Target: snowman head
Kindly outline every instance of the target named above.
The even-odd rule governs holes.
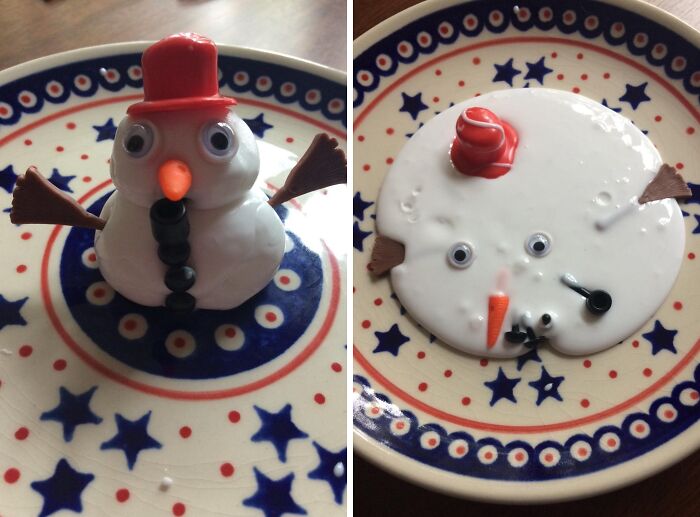
[[[112,179],[119,193],[139,206],[150,207],[156,200],[166,197],[174,201],[187,197],[192,208],[201,209],[215,208],[239,200],[253,185],[258,175],[259,157],[254,135],[242,119],[227,107],[209,107],[197,109],[144,113],[125,117],[119,125],[115,139],[110,168]]]
[[[236,100],[219,95],[218,85],[217,51],[213,41],[189,32],[168,37],[147,48],[143,56],[144,100],[129,107],[126,118],[121,122],[116,135],[111,163],[111,176],[118,191],[137,205],[148,207],[163,196],[173,201],[187,198],[193,208],[205,209],[218,207],[238,200],[251,188],[257,176],[259,161],[257,147],[252,133],[245,123],[231,111]]]
[[[396,158],[384,182],[378,202],[377,221],[379,234],[403,245],[403,260],[391,269],[391,283],[402,305],[425,329],[453,347],[479,356],[514,357],[545,341],[565,354],[589,354],[614,345],[641,328],[660,306],[672,287],[683,257],[684,223],[677,202],[671,198],[640,204],[637,200],[661,166],[661,158],[650,140],[628,120],[594,102],[574,94],[539,89],[496,92],[457,105],[431,120],[413,136]],[[490,111],[474,110],[477,105]]]

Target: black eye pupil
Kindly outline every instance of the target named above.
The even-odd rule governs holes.
[[[463,262],[467,257],[467,255],[465,251],[461,249],[457,249],[459,250],[455,250],[453,255],[454,259],[458,262]]]
[[[216,149],[220,151],[226,150],[229,144],[229,140],[226,134],[222,132],[217,132],[212,134],[210,138],[211,145]]]
[[[132,135],[128,140],[126,146],[127,150],[132,153],[136,153],[140,152],[143,148],[145,143],[144,139],[139,135]]]
[[[543,241],[538,241],[533,244],[533,249],[538,252],[540,252],[544,250],[545,248],[545,243],[541,242]]]

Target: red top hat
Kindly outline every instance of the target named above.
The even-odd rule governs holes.
[[[514,129],[507,123],[498,118],[495,114],[487,109],[478,107],[472,107],[463,111],[456,123],[456,135],[451,146],[450,155],[454,166],[462,174],[492,179],[502,176],[510,170],[518,143],[518,136]]]
[[[150,46],[143,54],[142,61],[144,88],[144,101],[129,106],[127,113],[133,115],[150,112],[172,111],[186,109],[235,105],[235,99],[219,95],[218,85],[217,50],[215,44],[209,39],[193,33],[182,33],[167,37]]]

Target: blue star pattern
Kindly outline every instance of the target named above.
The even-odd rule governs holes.
[[[373,353],[388,352],[397,357],[398,355],[400,347],[410,340],[409,338],[401,333],[397,324],[393,324],[389,330],[385,332],[376,332],[374,333],[378,340],[378,345],[373,351]]]
[[[48,180],[59,189],[69,193],[73,193],[73,191],[68,184],[77,176],[62,176],[59,172],[57,168],[53,168],[51,176]]]
[[[403,92],[402,93],[403,104],[399,111],[401,112],[405,112],[409,113],[413,120],[416,120],[420,112],[428,109],[428,106],[422,102],[422,95],[420,92],[413,96],[410,96]]]
[[[506,63],[502,65],[494,64],[497,72],[492,81],[495,82],[505,82],[511,86],[513,86],[513,81],[514,77],[522,73],[521,71],[513,67],[513,57],[506,62]]]
[[[0,171],[0,187],[4,188],[9,194],[13,191],[18,175],[15,173],[12,165],[8,165],[8,166],[1,170]]]
[[[85,424],[98,424],[102,422],[102,418],[93,413],[89,406],[91,399],[97,388],[96,386],[81,394],[75,395],[63,387],[59,388],[60,403],[53,409],[42,413],[40,419],[44,421],[49,420],[61,423],[63,427],[63,437],[66,442],[70,442],[73,437],[75,429],[78,425]]]
[[[306,510],[297,504],[291,496],[291,486],[294,479],[293,472],[278,480],[274,480],[266,476],[255,467],[253,468],[257,485],[257,490],[252,496],[242,501],[243,505],[259,509],[264,513],[265,517],[279,517],[286,513],[303,515],[307,514]]]
[[[103,450],[115,449],[122,450],[126,457],[129,470],[133,470],[135,463],[140,452],[147,449],[159,449],[162,447],[161,443],[148,434],[147,429],[151,414],[151,411],[149,411],[137,420],[133,421],[126,419],[120,414],[115,414],[115,419],[117,427],[117,434],[109,440],[101,444],[100,449]]]
[[[261,427],[251,438],[252,441],[257,442],[268,441],[272,443],[277,452],[278,457],[280,461],[286,462],[287,458],[286,454],[289,442],[294,439],[303,439],[309,437],[306,433],[302,431],[293,423],[291,415],[292,408],[292,404],[287,404],[277,413],[271,413],[257,406],[254,407],[261,421]]]
[[[391,297],[393,299],[396,301],[399,307],[400,314],[403,315],[407,312],[406,311],[402,304],[400,302],[397,295],[396,294],[392,292]],[[430,341],[432,342],[434,339],[434,338]]]
[[[531,386],[537,390],[538,394],[536,404],[538,406],[546,399],[550,397],[562,401],[562,398],[558,391],[558,387],[566,379],[562,376],[552,377],[543,365],[541,368],[541,375],[539,379],[528,383]]]
[[[494,406],[498,401],[504,398],[509,400],[514,403],[518,403],[513,393],[515,386],[520,382],[521,378],[508,378],[500,366],[498,372],[496,379],[484,383],[492,392],[492,396],[490,402],[490,406]]]
[[[529,351],[522,355],[517,358],[517,370],[521,371],[525,364],[531,361],[537,362],[541,363],[542,361],[538,354],[536,347],[532,347]]]
[[[661,324],[659,320],[656,320],[652,331],[642,334],[642,337],[651,343],[652,347],[652,355],[655,355],[662,350],[666,350],[675,354],[677,351],[674,345],[674,338],[678,332],[677,330],[671,330],[667,329]]]
[[[544,83],[544,77],[548,74],[553,72],[553,70],[545,66],[544,62],[546,57],[542,56],[536,63],[532,63],[526,62],[526,66],[528,67],[528,71],[524,78],[526,80],[533,79],[538,81],[542,86]]]
[[[116,133],[117,129],[112,118],[109,118],[105,124],[101,126],[97,125],[91,126],[98,132],[96,142],[107,140],[114,140]]]
[[[45,517],[61,510],[69,510],[82,514],[82,507],[81,494],[88,484],[94,480],[95,476],[90,473],[81,473],[72,468],[66,459],[61,459],[57,464],[53,475],[47,479],[30,483],[31,488],[40,494],[43,499],[43,505],[38,517]]]
[[[700,215],[694,214],[694,216],[696,220],[697,225],[694,229],[692,233],[695,234],[700,234]]]
[[[416,133],[414,132],[410,132],[412,133],[407,133],[404,135],[408,138],[410,138]],[[416,130],[416,132],[419,130],[423,127],[424,123],[422,122],[420,122]]]
[[[263,139],[266,131],[273,128],[273,125],[268,124],[264,120],[264,114],[260,113],[257,117],[250,119],[242,119],[249,127],[256,137]]]
[[[649,82],[645,82],[637,86],[634,86],[630,84],[626,84],[626,91],[624,95],[619,98],[619,101],[624,102],[628,102],[632,107],[635,111],[641,103],[652,100],[646,95],[645,89]]]
[[[353,225],[353,244],[354,248],[361,252],[364,251],[363,240],[368,237],[373,232],[366,232],[361,229],[357,220]]]
[[[688,182],[688,186],[691,191],[691,196],[684,201],[687,203],[693,203],[700,204],[700,184],[689,183]]]
[[[353,198],[353,213],[355,218],[361,221],[365,220],[364,219],[364,213],[367,208],[374,204],[373,202],[364,201],[361,196],[360,192],[356,192]]]
[[[5,299],[3,295],[0,294],[0,330],[9,325],[15,325],[24,326],[27,324],[26,320],[22,317],[20,311],[21,309],[28,299],[27,297],[16,301],[10,301]]]
[[[313,442],[319,457],[319,464],[313,471],[309,472],[308,478],[325,481],[329,484],[334,495],[335,502],[342,505],[343,496],[347,483],[347,447],[336,454],[324,448],[317,443]]]
[[[607,100],[604,97],[601,102],[601,104],[605,107],[617,113],[619,113],[623,110],[620,107],[614,108],[609,105]]]

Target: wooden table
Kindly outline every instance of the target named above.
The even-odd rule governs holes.
[[[141,40],[156,40],[176,32],[196,32],[209,37],[219,43],[232,44],[279,52],[306,59],[342,70],[346,70],[347,29],[346,12],[347,4],[344,0],[69,0],[1,0],[0,17],[3,23],[0,35],[0,70],[33,59],[57,52],[101,44]]]
[[[472,516],[476,517],[490,515],[501,517],[541,516],[554,517],[626,516],[645,517],[700,517],[700,452],[696,452],[687,459],[662,473],[638,484],[604,495],[579,501],[545,506],[530,506],[524,507],[488,504],[462,500],[428,491],[393,477],[364,460],[356,454],[354,458],[354,514],[362,517],[387,516],[420,516],[441,517]],[[388,17],[418,2],[414,0],[354,0],[354,34],[355,38]],[[696,0],[648,0],[653,4],[663,8],[696,28],[700,29],[700,11]]]

